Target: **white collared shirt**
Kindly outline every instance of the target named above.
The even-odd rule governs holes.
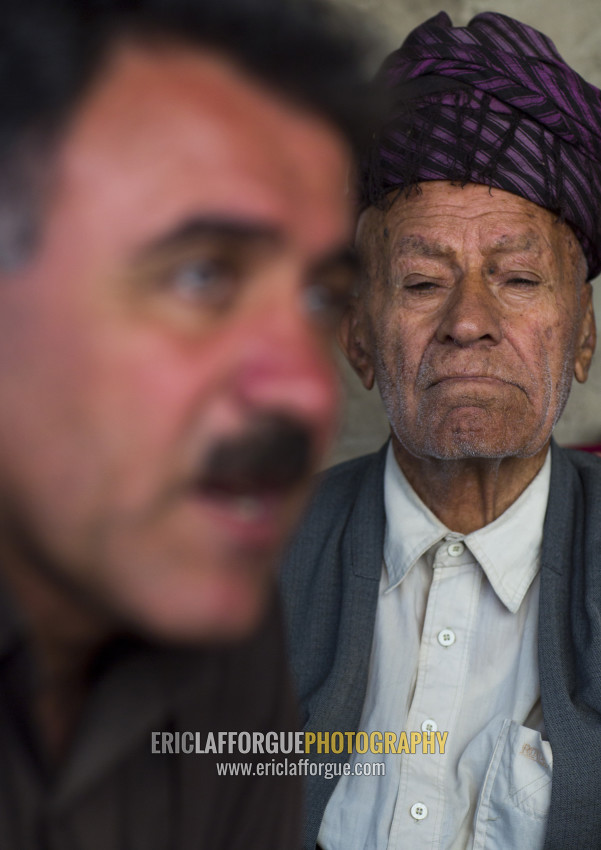
[[[543,739],[537,649],[540,549],[550,481],[550,451],[540,472],[523,493],[496,521],[466,536],[450,532],[419,499],[399,469],[390,446],[385,471],[385,505],[387,521],[384,556],[366,697],[359,729],[394,733],[431,730],[448,732],[444,753],[387,754],[352,754],[351,764],[385,762],[386,776],[342,776],[327,806],[318,838],[323,850],[466,850],[536,850],[543,846],[550,794],[552,757],[549,743]]]

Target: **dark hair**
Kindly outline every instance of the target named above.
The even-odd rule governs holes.
[[[46,189],[44,180],[54,143],[114,44],[124,38],[158,38],[219,50],[261,82],[321,115],[342,131],[356,148],[364,139],[370,100],[365,65],[366,43],[348,18],[343,19],[325,0],[17,0],[2,11],[0,19],[0,266],[12,266],[28,253],[35,238]]]

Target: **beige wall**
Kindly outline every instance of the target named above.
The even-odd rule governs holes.
[[[601,87],[601,5],[598,0],[532,0],[498,0],[492,5],[481,0],[339,0],[341,5],[351,6],[370,15],[387,51],[396,48],[412,28],[444,8],[456,25],[465,25],[474,14],[492,9],[515,17],[542,30],[553,39],[561,54],[585,78]],[[335,462],[375,449],[383,442],[388,431],[386,418],[376,390],[367,393],[347,366],[343,365],[342,372],[346,398],[345,414],[340,436],[331,458]],[[554,434],[560,443],[601,442],[601,342],[588,382],[583,386],[575,384],[568,404]],[[601,277],[595,284],[595,303],[601,329]]]

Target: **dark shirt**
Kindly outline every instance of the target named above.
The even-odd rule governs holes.
[[[30,716],[31,696],[35,673],[23,631],[4,593],[0,597],[0,850],[244,850],[294,850],[299,832],[299,782],[295,776],[218,776],[215,762],[257,762],[292,761],[295,757],[263,754],[161,754],[152,752],[152,732],[199,732],[202,743],[209,732],[237,730],[266,732],[296,729],[296,717],[288,681],[278,609],[274,608],[257,634],[242,644],[193,650],[160,647],[132,639],[116,640],[98,660],[89,696],[68,752],[57,770],[46,758]]]

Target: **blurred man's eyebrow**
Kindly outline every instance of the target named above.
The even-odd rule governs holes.
[[[345,245],[335,250],[318,259],[313,267],[318,271],[328,271],[331,269],[340,269],[347,270],[352,274],[358,274],[360,270],[361,266],[358,255],[354,247],[349,245]]]
[[[284,245],[285,239],[277,227],[266,224],[213,217],[190,219],[143,246],[136,254],[140,257],[157,254],[184,245],[207,239],[221,240],[242,245],[262,245],[277,247]],[[359,262],[355,249],[347,243],[320,257],[313,263],[314,270],[320,272],[336,268],[348,269],[350,273],[358,273]]]
[[[186,244],[207,239],[214,239],[235,242],[244,244],[263,243],[277,245],[283,243],[283,237],[280,231],[275,227],[265,224],[227,218],[211,217],[194,217],[179,224],[169,231],[150,241],[138,251],[138,255],[156,254]]]

